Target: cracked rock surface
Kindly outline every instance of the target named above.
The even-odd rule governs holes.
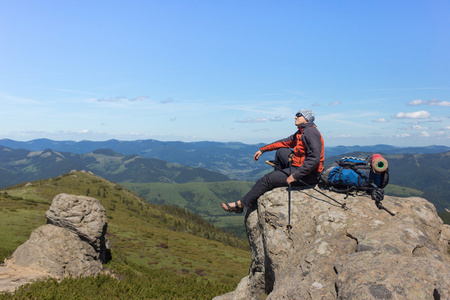
[[[326,191],[320,191],[341,203],[345,202],[348,209],[344,210],[333,200],[312,189],[294,189],[291,194],[291,230],[288,229],[288,192],[286,188],[278,188],[263,195],[259,200],[257,210],[246,213],[245,224],[252,252],[252,260],[248,276],[243,278],[235,291],[215,298],[216,300],[235,299],[260,299],[266,295],[268,299],[450,299],[450,257],[449,252],[450,226],[444,224],[437,214],[434,205],[420,197],[401,198],[386,196],[382,204],[396,215],[392,216],[384,210],[379,210],[370,196],[364,195],[350,196],[344,200],[345,195]]]

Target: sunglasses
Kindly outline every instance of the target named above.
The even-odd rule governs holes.
[[[300,113],[298,113],[294,116],[298,118],[299,117],[304,116]]]

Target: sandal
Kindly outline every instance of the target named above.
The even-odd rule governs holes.
[[[226,211],[231,213],[232,212],[238,213],[239,214],[243,212],[243,208],[238,207],[238,205],[237,200],[234,204],[236,205],[233,207],[232,207],[227,203],[221,203],[224,204],[225,204],[227,208],[224,208],[223,205],[222,206],[222,208]]]

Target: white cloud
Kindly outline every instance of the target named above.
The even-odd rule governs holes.
[[[267,121],[267,119],[265,118],[261,118],[259,119],[246,119],[238,120],[235,122],[242,123],[263,123]]]
[[[96,100],[98,102],[131,102],[144,101],[148,99],[149,98],[145,96],[141,96],[133,98],[129,98],[122,96],[118,96],[120,97],[101,98]]]
[[[396,135],[396,137],[401,138],[405,138],[410,137],[410,134],[405,134],[407,133],[403,134]]]
[[[441,101],[438,99],[434,99],[429,101],[428,102],[429,105],[444,106],[450,107],[450,101]]]
[[[379,118],[379,119],[372,121],[375,122],[388,122],[388,120],[384,118]]]
[[[419,100],[414,100],[407,103],[410,106],[426,105],[435,106],[450,106],[450,101],[442,101],[438,99],[434,99],[427,101],[421,100],[423,99],[417,99]]]
[[[429,133],[425,131],[424,131],[419,135],[422,137],[430,137],[431,136],[430,133]]]
[[[418,100],[414,100],[407,103],[407,104],[411,106],[415,106],[425,104],[425,102],[423,100],[419,99]]]
[[[349,135],[338,135],[337,138],[350,138],[353,136]]]
[[[286,117],[279,116],[275,116],[275,117],[269,119],[270,121],[275,122],[282,121],[286,119]]]
[[[430,127],[425,127],[418,125],[414,125],[412,128],[412,129],[417,130],[428,130],[429,128]]]
[[[335,101],[331,103],[330,102],[329,106],[337,106],[341,104],[340,101]]]
[[[404,119],[402,118],[411,119],[426,119],[430,117],[431,115],[429,112],[425,111],[418,111],[416,112],[410,112],[406,113],[402,112],[396,114],[395,117],[395,118]]]
[[[140,97],[136,97],[128,100],[133,102],[137,101],[144,101],[148,99],[148,97],[144,96],[138,96]]]
[[[446,126],[442,129],[446,130],[450,130],[450,126]]]

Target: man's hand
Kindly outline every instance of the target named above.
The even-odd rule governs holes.
[[[291,184],[291,183],[296,181],[293,176],[294,175],[290,175],[287,179],[286,181],[288,185]]]
[[[254,161],[258,161],[259,157],[262,155],[262,151],[260,150],[258,150],[254,155]]]

